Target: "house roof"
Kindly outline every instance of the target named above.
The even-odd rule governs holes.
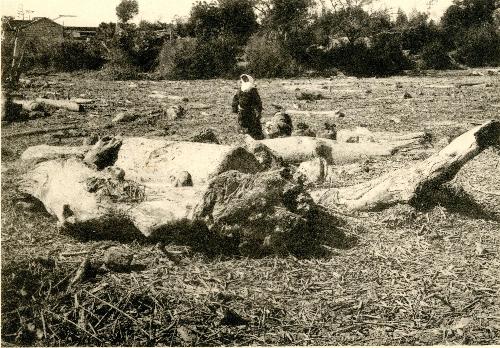
[[[97,31],[98,28],[96,27],[87,27],[69,26],[65,26],[65,30],[85,31]]]
[[[60,24],[46,17],[39,17],[32,20],[18,20],[14,19],[7,22],[8,27],[13,30],[20,29],[27,27],[35,23],[42,21],[49,21],[54,24],[61,26]]]

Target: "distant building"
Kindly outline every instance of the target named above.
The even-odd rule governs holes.
[[[83,27],[68,26],[64,27],[64,34],[66,38],[77,40],[86,40],[96,36],[97,34],[97,27]]]
[[[64,38],[64,31],[63,26],[46,17],[36,17],[31,20],[2,19],[3,29],[5,38],[13,37],[17,31],[22,32],[23,36],[28,39],[34,39],[48,43],[53,42],[61,42]]]
[[[157,38],[161,38],[167,40],[173,40],[175,37],[175,35],[172,27],[168,27],[170,28],[158,30],[154,30],[154,33]]]

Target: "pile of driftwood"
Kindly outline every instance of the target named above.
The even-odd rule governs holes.
[[[500,143],[500,121],[489,121],[461,135],[440,151],[419,163],[384,175],[371,181],[350,187],[321,189],[303,183],[323,181],[329,165],[357,161],[368,156],[388,156],[399,150],[421,146],[424,135],[419,133],[405,135],[386,133],[371,133],[367,141],[352,143],[309,137],[288,137],[256,141],[248,139],[245,146],[235,146],[141,138],[101,138],[96,144],[76,147],[40,145],[28,148],[21,158],[30,165],[22,181],[22,190],[40,200],[51,214],[57,217],[61,227],[92,233],[113,226],[116,233],[125,228],[132,228],[148,237],[168,239],[174,235],[188,236],[203,234],[234,242],[242,252],[301,252],[314,244],[321,235],[328,234],[341,238],[341,234],[335,230],[336,221],[329,211],[340,206],[353,210],[376,210],[398,203],[413,203],[435,190],[442,184],[452,179],[464,164],[489,146]]]
[[[42,118],[48,116],[51,110],[57,109],[61,109],[76,112],[80,112],[84,111],[84,105],[92,102],[92,100],[88,99],[77,98],[69,100],[61,100],[42,98],[38,98],[30,100],[26,100],[13,98],[9,91],[2,93],[2,121],[11,122],[24,121],[30,119]]]

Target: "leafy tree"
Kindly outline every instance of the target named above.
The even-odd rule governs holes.
[[[369,15],[368,28],[368,36],[377,34],[392,30],[394,26],[391,20],[389,12],[386,10],[380,10],[374,12]]]
[[[258,25],[251,0],[218,0],[218,2],[213,1],[209,2],[204,1],[195,3],[191,10],[190,17],[187,24],[187,31],[200,38],[209,39],[220,35],[231,36],[235,38],[243,45],[255,31]]]
[[[369,31],[367,24],[370,20],[370,15],[360,7],[350,7],[348,8],[342,8],[336,11],[329,11],[322,16],[322,26],[326,31],[328,36],[341,37],[347,37],[350,42],[354,42],[358,37],[367,36]]]
[[[101,22],[98,27],[96,35],[98,39],[106,43],[113,39],[115,35],[116,29],[116,24],[114,23],[109,23]]]
[[[163,36],[157,33],[157,31],[169,29],[166,23],[157,22],[153,23],[144,20],[139,23],[138,27],[133,36],[133,52],[135,64],[144,71],[150,71],[155,65],[164,41]]]
[[[407,27],[408,23],[409,23],[408,18],[405,12],[400,8],[398,8],[397,14],[394,25],[395,25],[396,28],[403,28]]]
[[[454,0],[454,3],[446,10],[441,19],[442,26],[446,33],[453,38],[457,38],[463,35],[465,31],[472,27],[481,25],[485,23],[493,23],[494,19],[493,14],[498,7],[497,0]]]
[[[409,50],[413,54],[417,54],[421,53],[423,48],[428,45],[437,41],[442,41],[442,34],[440,29],[433,21],[429,20],[428,14],[416,11],[410,15],[406,24],[398,28],[401,32],[401,41],[403,49]]]
[[[499,64],[500,56],[500,31],[497,20],[498,11],[500,3],[498,0],[455,0],[453,4],[446,10],[441,19],[443,30],[447,39],[447,47],[455,50],[457,60],[471,66],[479,66],[493,64]]]
[[[178,38],[193,37],[195,36],[194,29],[192,25],[191,26],[190,18],[181,17],[176,15],[172,20],[171,24],[172,26],[174,37]]]
[[[219,35],[222,30],[222,26],[220,12],[216,2],[213,1],[209,3],[205,1],[198,1],[192,6],[188,23],[190,30],[196,37],[207,38]]]
[[[266,30],[278,32],[280,35],[284,35],[305,25],[306,25],[309,18],[308,13],[309,10],[313,4],[313,0],[269,0],[266,5],[262,10],[263,16],[262,24]]]
[[[219,4],[220,18],[222,22],[222,31],[226,34],[235,36],[239,42],[244,44],[253,33],[257,30],[258,26],[256,15],[254,11],[252,1],[250,0],[219,0]]]
[[[119,19],[122,23],[126,23],[136,15],[138,14],[139,8],[137,0],[121,0],[120,4],[116,7],[116,14]]]
[[[423,47],[421,56],[424,63],[424,67],[428,69],[448,69],[452,67],[452,62],[443,44],[439,41],[435,41],[428,44]]]
[[[496,31],[497,28],[492,24],[486,23],[480,26],[476,26],[469,28],[457,43],[456,59],[469,66],[475,67],[479,66],[496,65],[500,65],[500,36]]]

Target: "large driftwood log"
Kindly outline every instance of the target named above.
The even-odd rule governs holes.
[[[64,228],[90,233],[112,228],[114,233],[122,233],[126,226],[131,226],[149,237],[170,239],[180,234],[187,240],[194,229],[199,233],[229,240],[243,252],[301,252],[314,246],[319,234],[332,229],[335,224],[332,217],[314,203],[302,187],[293,183],[279,170],[250,174],[246,174],[232,170],[218,175],[207,185],[188,187],[173,187],[167,183],[151,181],[141,183],[112,176],[112,170],[97,171],[86,166],[80,159],[71,158],[47,161],[39,164],[23,177],[21,189],[42,201],[49,213],[54,214]]]
[[[74,157],[85,158],[87,163],[96,164],[99,169],[113,165],[125,171],[126,179],[141,182],[157,182],[174,186],[179,176],[184,172],[189,172],[194,186],[205,183],[216,175],[229,170],[236,170],[246,173],[255,173],[270,167],[270,161],[258,161],[254,155],[241,147],[191,142],[180,142],[161,139],[133,138],[124,138],[119,140],[112,139],[102,140],[93,146],[80,146],[74,147],[41,145],[30,147],[22,154],[21,159],[28,161],[39,162],[50,159]],[[102,156],[107,148],[118,150],[117,154],[112,151],[112,156]]]
[[[465,133],[458,137],[442,150],[423,161],[415,165],[389,173],[370,181],[349,187],[317,190],[310,194],[318,204],[327,207],[342,205],[352,210],[360,210],[365,211],[376,210],[399,203],[411,203],[416,202],[425,195],[430,193],[442,184],[452,179],[463,165],[477,155],[488,146],[499,143],[500,131],[500,121],[490,121]]]
[[[132,138],[125,138],[123,142],[114,165],[124,170],[128,179],[140,182],[174,182],[180,172],[186,171],[191,174],[193,185],[204,183],[215,176],[229,170],[236,170],[246,173],[255,173],[264,169],[254,156],[242,147],[191,142],[179,142],[160,139]]]
[[[245,140],[248,147],[254,147],[256,143],[263,144],[284,161],[288,163],[299,163],[317,158],[324,158],[328,164],[342,164],[355,162],[365,158],[381,156],[388,156],[393,155],[400,150],[406,148],[414,148],[423,147],[418,139],[411,139],[387,142],[385,143],[373,143],[369,142],[361,143],[349,143],[339,142],[328,139],[300,136],[294,136],[282,138],[268,139],[257,141],[247,138]]]
[[[351,142],[354,138],[358,140],[355,142],[389,142],[411,140],[418,140],[422,142],[429,141],[430,135],[426,132],[399,133],[393,132],[373,132],[365,127],[357,127],[353,129],[341,129],[337,131],[337,142]]]

